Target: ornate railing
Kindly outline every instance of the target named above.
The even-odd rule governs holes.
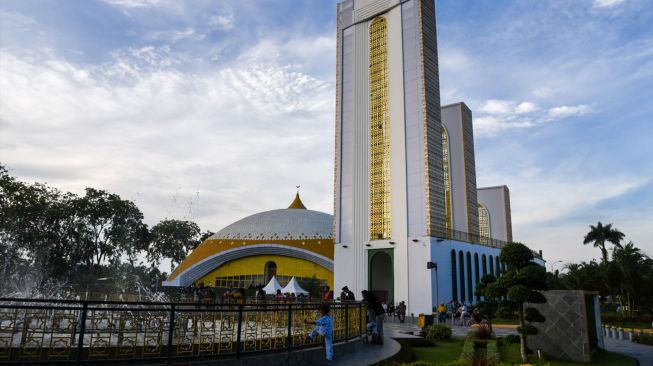
[[[112,363],[149,360],[159,362],[168,360],[225,357],[239,357],[247,354],[288,351],[319,346],[322,340],[307,338],[313,326],[304,324],[304,319],[315,320],[319,315],[317,303],[285,304],[218,304],[204,305],[181,303],[111,302],[65,300],[40,300],[0,298],[0,364],[7,363]],[[331,303],[331,315],[334,320],[334,342],[349,341],[365,334],[365,304],[357,302]]]

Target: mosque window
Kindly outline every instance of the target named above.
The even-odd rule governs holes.
[[[457,277],[456,258],[456,254],[455,250],[451,250],[451,254],[452,276],[452,283],[453,299],[457,301],[458,299],[458,288],[457,281],[458,281]]]
[[[467,272],[466,277],[467,281],[468,299],[471,303],[473,300],[473,287],[472,270],[472,266],[471,255],[468,251],[466,254],[466,268]]]
[[[379,16],[370,25],[369,83],[370,143],[370,240],[391,239],[391,205],[390,178],[390,138],[387,58],[388,60],[387,39],[387,22],[385,18]]]
[[[464,259],[464,255],[462,251],[459,251],[459,265],[460,283],[460,287],[461,301],[464,302],[466,301],[465,282],[465,270]]]
[[[277,267],[276,263],[272,261],[269,261],[265,264],[264,269],[264,275],[265,281],[266,283],[270,281],[274,275],[276,277]]]
[[[478,253],[475,253],[474,256],[474,273],[475,283],[477,287],[480,281],[479,268],[479,257]],[[480,302],[480,298],[477,294],[476,296],[476,300]]]
[[[495,255],[495,262],[496,273],[497,277],[501,276],[502,272],[500,266],[499,257],[496,257]]]
[[[442,138],[443,160],[444,179],[445,197],[446,227],[448,233],[453,229],[452,220],[452,191],[451,186],[450,163],[450,151],[449,146],[448,135],[446,130],[443,126],[442,131]]]
[[[487,259],[485,254],[483,254],[482,257],[482,272],[483,276],[487,275],[488,274],[487,269]]]
[[[481,244],[488,244],[490,236],[489,214],[487,209],[483,204],[478,204],[479,229],[479,233]]]
[[[490,254],[489,258],[489,262],[490,274],[494,276],[495,276],[494,265],[493,255],[492,257]]]

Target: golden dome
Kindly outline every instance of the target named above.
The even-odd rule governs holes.
[[[298,193],[297,193],[295,198],[288,208],[289,209],[306,209],[300,198]]]

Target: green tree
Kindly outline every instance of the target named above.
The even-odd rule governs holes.
[[[150,235],[150,242],[148,252],[148,259],[158,265],[162,259],[166,258],[170,260],[171,270],[185,258],[189,252],[196,248],[199,243],[202,236],[198,225],[190,221],[186,221],[170,219],[165,219],[151,228]]]
[[[531,323],[546,321],[536,308],[524,306],[528,303],[544,303],[547,299],[538,291],[546,289],[546,271],[543,267],[534,263],[534,257],[532,252],[526,245],[519,243],[509,243],[502,249],[499,260],[507,265],[507,272],[497,279],[496,284],[489,285],[498,297],[507,299],[503,302],[517,309],[520,324],[517,329],[520,335],[520,350],[523,363],[528,361],[527,348],[527,336],[537,334],[538,330]]]
[[[612,223],[604,226],[600,221],[596,226],[590,225],[590,230],[584,238],[583,243],[585,245],[592,243],[594,247],[600,248],[602,255],[603,264],[608,262],[608,251],[606,247],[606,242],[612,243],[615,247],[621,247],[620,241],[624,239],[624,234],[615,228],[612,228]]]
[[[75,196],[69,193],[64,193],[40,183],[28,184],[20,181],[9,175],[7,170],[0,164],[0,252],[3,258],[2,274],[3,278],[8,278],[16,269],[16,263],[22,263],[32,268],[33,275],[38,273],[36,287],[47,279],[65,277],[71,270],[75,234],[71,203]]]
[[[622,309],[628,309],[629,315],[632,316],[636,306],[636,301],[638,297],[638,289],[645,285],[646,275],[651,272],[651,260],[645,255],[631,242],[622,247],[615,247],[613,253],[613,261],[609,263],[607,274],[611,284],[616,291]]]
[[[147,226],[143,222],[143,214],[133,202],[121,199],[118,195],[87,187],[85,196],[75,199],[73,204],[77,221],[77,230],[78,236],[76,252],[80,260],[90,268],[110,261],[118,263],[122,261],[123,256],[127,257],[128,261],[133,264],[138,253],[147,248],[148,236]]]
[[[494,318],[495,314],[499,307],[501,292],[497,285],[497,281],[496,277],[490,274],[487,274],[482,277],[476,288],[476,295],[482,297],[482,300],[476,304],[482,314],[486,316],[491,330],[492,330],[492,319]]]

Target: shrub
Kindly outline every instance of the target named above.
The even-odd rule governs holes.
[[[423,331],[426,339],[432,341],[438,339],[450,339],[452,335],[452,329],[447,326],[443,324],[434,324],[424,328]]]
[[[503,340],[506,344],[509,344],[520,343],[520,337],[519,335],[511,334],[504,337]]]
[[[403,363],[399,365],[403,366],[431,366],[435,365],[433,363],[422,360],[418,360],[420,361],[417,361],[409,363]]]
[[[496,341],[490,341],[487,343],[486,350],[486,357],[488,360],[490,365],[498,365],[500,362],[500,355],[497,343]]]
[[[638,334],[633,337],[633,339],[634,341],[641,344],[652,345],[653,347],[653,335],[651,334],[642,334],[640,335]]]
[[[502,318],[507,319],[512,318],[516,318],[515,311],[512,309],[506,306],[500,306],[495,313],[495,318]]]
[[[470,364],[470,362],[469,361],[461,360],[455,360],[449,362],[443,363],[436,364],[439,366],[469,366]]]
[[[467,338],[464,343],[463,346],[461,354],[459,359],[465,361],[471,361],[474,359],[475,351],[475,344],[473,339],[471,338]]]

